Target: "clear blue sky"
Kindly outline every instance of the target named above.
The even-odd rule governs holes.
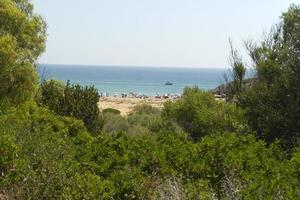
[[[228,54],[229,50],[228,39],[230,36],[237,47],[241,48],[244,40],[252,38],[257,39],[262,36],[263,32],[267,32],[279,19],[280,14],[287,9],[291,3],[300,3],[300,1],[280,0],[33,0],[36,12],[42,15],[48,24],[48,35],[47,50],[40,59],[39,63],[60,64],[78,64],[111,65],[158,66],[223,67],[228,65]]]

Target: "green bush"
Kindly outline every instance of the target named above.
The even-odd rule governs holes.
[[[165,120],[172,120],[176,121],[179,125],[183,127],[186,132],[188,132],[193,139],[197,139],[209,134],[225,132],[226,131],[243,131],[246,127],[244,120],[243,112],[234,105],[223,102],[216,101],[211,93],[203,91],[196,87],[194,88],[185,88],[183,95],[183,97],[175,102],[170,101],[166,103],[164,108],[162,112],[162,115]]]
[[[128,132],[130,134],[135,135],[139,132],[140,135],[147,134],[149,133],[154,134],[158,133],[162,131],[171,131],[175,134],[177,133],[181,133],[182,131],[178,125],[173,121],[167,120],[163,118],[162,118],[160,109],[152,107],[151,105],[142,104],[136,106],[133,111],[127,118],[127,120],[130,126],[130,128]]]
[[[251,136],[238,136],[234,134],[223,135],[203,138],[197,146],[199,150],[198,154],[202,157],[200,166],[194,170],[195,175],[200,176],[205,173],[211,186],[214,190],[218,198],[225,198],[232,199],[236,198],[257,199],[269,199],[284,198],[293,199],[297,198],[299,190],[296,185],[300,183],[291,169],[289,162],[286,158],[282,149],[275,144],[268,148],[263,141],[256,141],[255,137]]]
[[[127,119],[128,123],[132,126],[139,125],[146,128],[150,129],[151,126],[155,123],[160,123],[161,119],[160,114],[152,114],[142,113],[136,112],[138,113],[133,113],[128,116]]]
[[[111,108],[106,108],[105,110],[104,108],[102,112],[104,113],[108,113],[117,114],[119,115],[121,112],[119,110]]]
[[[16,166],[17,162],[16,163],[17,157],[17,147],[14,141],[14,138],[12,134],[8,134],[4,132],[6,131],[0,128],[0,133],[1,131],[0,138],[0,175],[1,173],[0,182],[0,187],[4,185],[7,181],[9,182],[10,180],[5,180],[9,177]]]
[[[14,138],[14,144],[10,136],[4,135],[0,136],[1,150],[4,156],[0,156],[7,170],[10,165],[12,170],[16,174],[13,179],[6,179],[5,183],[1,184],[1,190],[7,191],[11,198],[20,199],[57,199],[62,197],[68,190],[78,169],[77,159],[81,152],[81,148],[78,144],[85,144],[90,140],[83,123],[75,119],[67,118],[55,115],[46,109],[37,107],[36,105],[30,103],[16,108],[12,108],[5,114],[0,116],[0,128],[1,132],[5,131],[11,133]],[[16,149],[18,149],[18,153],[16,155]],[[85,134],[85,139],[82,138]],[[81,140],[81,143],[77,142]],[[14,165],[11,165],[12,161]]]
[[[216,101],[211,94],[196,88],[186,88],[182,98],[174,102],[167,102],[162,112],[148,105],[138,105],[126,119],[110,109],[101,116],[98,107],[98,96],[96,88],[65,84],[55,81],[46,81],[41,84],[38,105],[32,101],[36,87],[36,73],[33,64],[44,48],[45,36],[45,26],[41,19],[32,13],[33,7],[27,0],[0,0],[0,34],[0,53],[0,95],[0,199],[193,199],[300,199],[300,148],[296,146],[299,134],[299,22],[300,10],[298,6],[293,6],[283,16],[283,25],[270,41],[254,48],[250,52],[257,69],[257,76],[253,85],[244,92],[240,91],[243,75],[242,63],[237,63],[239,78],[237,83],[238,103],[246,109],[246,116],[255,132],[250,134],[245,123],[244,112],[233,104]],[[288,154],[280,147],[283,142],[288,144]],[[97,134],[102,128],[105,119],[103,134]],[[190,136],[181,131],[181,126]],[[265,140],[259,140],[256,136]]]
[[[152,134],[135,134],[119,133],[118,130],[111,131],[115,134],[102,134],[96,137],[89,136],[82,122],[69,117],[57,116],[46,109],[40,108],[33,104],[28,104],[21,107],[8,109],[8,113],[0,115],[0,130],[4,130],[12,136],[0,136],[1,152],[5,154],[1,161],[1,170],[17,169],[13,178],[5,178],[0,189],[6,191],[12,197],[19,199],[39,199],[43,198],[48,199],[153,199],[165,197],[173,198],[178,195],[183,199],[199,198],[210,199],[214,197],[231,199],[236,198],[245,198],[249,199],[263,197],[264,199],[283,198],[296,199],[299,192],[299,164],[298,153],[297,149],[290,160],[276,143],[267,148],[264,142],[256,140],[254,136],[244,136],[236,134],[217,134],[202,137],[198,142],[192,142],[183,134],[179,134],[161,129],[160,133]],[[127,121],[119,115],[107,113],[108,117],[113,117],[112,121],[117,119]],[[138,130],[145,131],[143,126],[134,126]]]
[[[133,109],[132,113],[130,114],[160,114],[160,110],[158,108],[154,108],[153,106],[146,104],[138,104],[140,105],[136,105]]]
[[[61,81],[54,80],[50,80],[48,81],[44,81],[41,83],[40,92],[40,99],[37,100],[43,105],[47,105],[50,110],[53,110],[57,112],[61,109],[61,103],[64,97],[65,84]]]
[[[120,115],[118,115],[110,113],[106,113],[103,115],[104,119],[104,123],[105,121],[103,128],[103,132],[112,133],[114,132],[127,131],[129,127],[129,125],[126,119]]]
[[[50,80],[48,81],[44,81],[41,85],[41,104],[56,112],[56,113],[60,115],[74,117],[83,121],[85,124],[88,130],[94,134],[98,134],[101,132],[104,122],[98,107],[98,103],[99,99],[98,92],[93,86],[89,87],[83,87],[79,85],[71,85],[68,81],[67,85],[63,85],[60,81]]]

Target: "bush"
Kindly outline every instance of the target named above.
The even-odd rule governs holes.
[[[105,113],[110,113],[120,115],[121,112],[119,110],[111,108],[107,108],[102,111],[105,115]]]
[[[83,148],[87,148],[87,144],[90,139],[82,122],[75,119],[67,118],[55,115],[46,109],[38,107],[31,103],[15,108],[11,108],[7,113],[0,116],[0,131],[10,132],[14,139],[8,135],[0,135],[1,163],[1,171],[11,169],[15,174],[14,179],[6,179],[5,184],[1,184],[0,190],[6,191],[12,199],[59,199],[66,194],[71,185],[76,172],[79,170],[77,161],[78,155],[82,152],[79,144],[86,144]],[[16,155],[16,149],[18,149],[18,153]],[[85,139],[82,138],[85,134]]]
[[[103,132],[112,133],[114,132],[127,131],[129,127],[129,125],[126,119],[120,115],[118,115],[110,113],[107,113],[102,116],[104,116],[104,120],[105,122],[103,128]]]
[[[41,85],[40,90],[41,95],[40,99],[37,100],[43,105],[47,105],[48,108],[57,112],[61,109],[61,103],[64,97],[65,84],[61,81],[54,80],[50,80],[48,81],[43,81]]]
[[[160,114],[160,110],[158,108],[154,108],[153,106],[146,104],[139,104],[141,105],[136,105],[133,109],[132,113],[130,114]]]
[[[4,185],[6,183],[4,182],[8,182],[11,180],[5,180],[12,172],[16,166],[15,166],[17,158],[17,147],[14,141],[14,138],[12,134],[8,134],[0,127],[1,134],[0,135],[0,172],[1,176],[0,181],[0,187]]]
[[[298,186],[299,182],[296,177],[289,162],[286,158],[284,151],[277,144],[273,144],[268,149],[263,141],[256,141],[255,137],[251,135],[247,136],[239,136],[235,134],[229,134],[225,135],[219,135],[203,138],[197,145],[198,153],[201,157],[199,161],[198,167],[192,170],[194,176],[199,177],[204,173],[215,192],[218,199],[226,198],[231,199],[237,198],[256,199],[262,198],[267,199],[285,198],[292,199],[297,198],[299,190]]]
[[[70,85],[69,81],[66,86],[60,82],[51,80],[49,81],[44,81],[41,85],[41,104],[56,112],[56,113],[60,115],[74,117],[83,121],[90,132],[94,134],[99,134],[103,127],[104,122],[99,110],[98,105],[99,98],[97,90],[93,86],[89,87],[83,87],[79,85]]]
[[[139,134],[146,131],[143,126],[132,126],[137,131],[134,136],[118,132],[114,125],[113,135],[104,133],[95,137],[89,136],[82,122],[73,118],[57,116],[46,109],[37,107],[33,103],[21,107],[8,109],[8,111],[0,116],[0,131],[10,133],[0,137],[1,153],[8,156],[1,157],[1,170],[17,169],[13,178],[1,177],[3,181],[0,189],[7,191],[8,196],[17,199],[25,199],[29,198],[38,199],[108,199],[112,198],[117,199],[150,199],[180,196],[180,198],[194,199],[203,198],[210,199],[214,197],[221,199],[245,198],[249,199],[262,197],[266,199],[283,198],[296,199],[299,192],[299,154],[296,149],[291,160],[289,159],[276,143],[267,148],[263,141],[257,141],[253,135],[244,136],[236,134],[217,134],[202,137],[198,142],[192,142],[183,134],[179,134],[161,129],[159,133],[153,134]],[[113,114],[107,112],[106,117],[111,122],[121,120],[126,121],[122,116]]]
[[[185,88],[182,98],[175,102],[170,101],[166,103],[164,108],[162,112],[162,115],[165,120],[173,120],[177,122],[187,132],[188,132],[193,139],[198,139],[206,135],[228,131],[243,131],[246,127],[244,121],[243,112],[234,105],[223,102],[216,101],[211,93],[203,91],[196,87],[194,88]]]

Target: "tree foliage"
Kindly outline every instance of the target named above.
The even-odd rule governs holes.
[[[0,199],[150,199],[300,199],[300,149],[295,142],[299,137],[299,94],[300,8],[294,5],[282,16],[283,22],[272,34],[269,38],[258,45],[248,44],[248,50],[257,73],[252,82],[245,88],[241,88],[244,66],[236,51],[233,52],[235,74],[237,103],[217,101],[210,93],[196,88],[186,88],[182,98],[173,102],[167,102],[162,110],[146,105],[139,105],[127,116],[122,116],[116,111],[103,113],[104,122],[98,108],[98,93],[94,87],[84,87],[51,80],[42,82],[34,103],[36,73],[33,64],[43,49],[45,37],[44,24],[40,18],[33,14],[33,6],[26,0],[0,0],[0,127]],[[282,148],[282,144],[287,144],[289,152]]]
[[[282,23],[277,26],[264,41],[259,44],[248,43],[249,54],[252,60],[253,66],[256,72],[254,79],[254,83],[250,86],[240,98],[239,102],[242,107],[246,109],[250,124],[257,133],[259,138],[265,139],[269,143],[281,138],[286,149],[291,149],[295,144],[300,135],[300,92],[299,88],[300,82],[300,53],[299,37],[300,23],[300,10],[299,6],[292,5],[288,11],[282,15]]]
[[[44,50],[45,49],[46,31],[46,26],[43,20],[37,15],[33,13],[33,6],[26,0],[1,0],[0,3],[0,76],[0,100],[10,102],[8,103],[17,104],[32,99],[35,95],[37,88],[37,75],[34,64],[37,59]]]
[[[83,87],[79,85],[71,85],[69,82],[65,85],[58,81],[52,80],[47,81],[43,81],[41,85],[41,99],[40,97],[41,104],[46,106],[50,109],[61,115],[73,117],[80,119],[84,122],[89,131],[95,134],[99,134],[103,126],[103,120],[100,112],[98,107],[98,103],[99,99],[98,92],[93,86],[87,87],[89,86]]]
[[[216,101],[213,96],[213,95],[208,92],[202,91],[196,87],[194,88],[185,88],[182,98],[175,102],[169,102],[165,104],[164,109],[162,115],[167,119],[173,119],[177,122],[184,128],[186,132],[190,133],[190,136],[195,139],[200,138],[206,135],[227,131],[235,131],[239,129],[241,130],[245,125],[242,120],[243,118],[243,112],[234,105]]]
[[[224,76],[226,83],[225,87],[228,89],[226,89],[227,97],[226,95],[227,100],[232,100],[241,93],[244,87],[244,82],[246,74],[246,68],[241,56],[240,56],[238,51],[234,48],[231,40],[229,40],[230,46],[230,59],[229,57],[231,67],[230,68],[227,73],[224,74]]]

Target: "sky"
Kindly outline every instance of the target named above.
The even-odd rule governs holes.
[[[35,12],[41,15],[48,24],[48,36],[46,52],[39,58],[39,63],[48,64],[106,65],[145,66],[190,67],[228,67],[229,37],[233,42],[234,46],[242,52],[244,41],[250,39],[259,40],[274,25],[279,22],[281,13],[287,10],[290,4],[294,3],[299,4],[300,0],[176,0],[32,0],[35,6]]]

